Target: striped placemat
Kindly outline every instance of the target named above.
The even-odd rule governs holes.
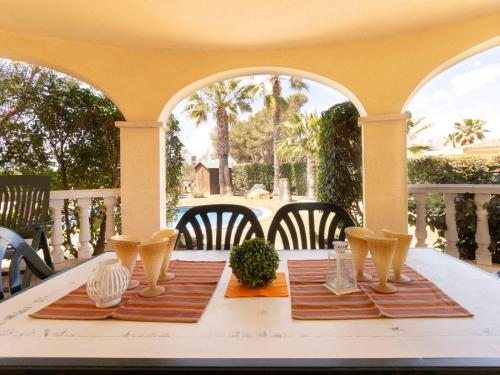
[[[125,291],[121,304],[107,308],[97,308],[94,302],[88,298],[86,291],[86,283],[53,303],[30,315],[34,318],[49,319],[65,319],[90,320],[105,319],[109,317],[122,320],[180,322],[198,322],[216,287],[225,266],[225,261],[220,262],[206,261],[188,261],[176,260],[169,263],[169,272],[175,273],[175,277],[172,281],[158,283],[166,288],[166,292],[157,297],[149,298],[139,297],[138,292],[146,286],[146,280],[142,264],[138,261],[132,277],[140,281],[139,287]]]
[[[404,266],[403,273],[411,277],[414,281],[408,284],[397,284],[398,292],[391,294],[384,294],[378,293],[371,289],[369,282],[357,283],[362,291],[340,296],[335,295],[322,285],[325,282],[328,260],[289,260],[288,264],[291,295],[292,315],[293,319],[308,319],[312,320],[329,319],[361,319],[386,317],[394,318],[437,317],[469,317],[474,316],[457,303],[431,282],[410,267]],[[376,276],[375,266],[369,258],[364,269],[366,273]]]
[[[175,278],[171,281],[160,283],[165,288],[165,292],[158,297],[146,298],[136,295],[129,299],[111,314],[112,318],[123,320],[168,322],[198,322],[217,285],[226,262],[174,261],[169,264],[169,272],[175,273]]]

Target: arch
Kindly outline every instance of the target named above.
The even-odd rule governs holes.
[[[186,86],[180,90],[168,100],[159,117],[159,122],[165,122],[169,115],[178,103],[193,93],[211,84],[228,79],[246,76],[266,74],[277,74],[293,76],[311,80],[332,88],[344,95],[352,102],[359,112],[360,116],[366,116],[367,112],[361,102],[353,92],[341,84],[324,76],[302,70],[282,67],[248,67],[246,68],[239,68],[217,73],[196,81]]]
[[[34,59],[25,56],[21,56],[15,53],[9,54],[4,48],[3,50],[0,45],[0,59],[6,59],[22,63],[33,65],[38,65],[42,67],[56,71],[56,72],[64,74],[77,80],[97,90],[103,94],[112,101],[114,105],[118,108],[125,118],[125,113],[120,107],[116,99],[104,89],[99,85],[95,83],[92,79],[89,79],[81,74],[70,69],[68,69],[60,65],[52,63],[48,63],[43,60],[34,58]]]
[[[404,104],[401,110],[401,114],[405,112],[411,101],[424,85],[441,73],[445,71],[455,65],[473,56],[490,49],[495,47],[500,46],[500,35],[495,37],[466,50],[459,54],[453,57],[437,67],[432,71],[416,86],[407,99]]]

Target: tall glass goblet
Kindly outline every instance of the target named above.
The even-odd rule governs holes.
[[[371,281],[372,277],[364,272],[364,268],[369,249],[368,250],[368,245],[365,239],[365,235],[374,235],[373,231],[365,228],[359,227],[349,227],[345,229],[346,236],[351,249],[353,260],[354,266],[356,270],[356,281]]]
[[[157,285],[158,278],[165,254],[167,243],[165,240],[160,242],[155,242],[139,246],[139,252],[141,260],[143,264],[148,284],[148,286],[140,291],[139,294],[144,297],[152,297],[160,295],[165,291],[164,287]]]
[[[123,266],[128,269],[130,279],[128,284],[127,289],[131,289],[136,288],[139,284],[139,280],[133,280],[132,277],[133,273],[137,260],[140,242],[139,239],[134,236],[128,235],[116,235],[111,237],[111,245],[115,252],[117,257],[120,261]]]
[[[393,271],[389,276],[389,280],[398,283],[408,283],[412,281],[410,277],[405,275],[401,273],[403,266],[406,260],[411,242],[413,238],[413,235],[386,230],[382,230],[384,237],[389,238],[393,238],[397,239],[397,243],[395,252],[392,263]]]
[[[168,268],[173,251],[177,240],[178,234],[178,229],[164,229],[154,233],[151,238],[153,242],[167,241],[168,243],[163,263],[160,272],[159,281],[167,281],[171,280],[176,276],[172,273],[168,272]]]
[[[380,293],[388,294],[397,292],[397,288],[387,282],[389,271],[395,251],[397,242],[397,239],[389,238],[382,238],[370,236],[365,236],[366,240],[374,263],[375,263],[376,270],[379,280],[378,282],[374,282],[370,285],[372,289]]]

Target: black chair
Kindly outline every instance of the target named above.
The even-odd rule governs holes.
[[[10,254],[10,264],[8,274],[10,295],[12,295],[29,286],[30,286],[32,274],[36,275],[41,281],[55,273],[38,255],[35,251],[20,235],[8,228],[0,227],[0,261],[3,261],[5,255],[8,248],[12,250]],[[4,293],[3,276],[0,280],[0,300],[4,298]],[[21,263],[24,259],[26,266],[23,271]]]
[[[31,246],[36,251],[42,249],[45,261],[49,267],[53,268],[48,241],[45,229],[52,224],[49,214],[49,206],[50,186],[51,180],[50,176],[0,176],[0,226],[8,228],[16,232],[24,239],[32,239]]]
[[[269,228],[267,240],[277,247],[277,238],[279,234],[284,249],[324,249],[333,248],[333,241],[345,239],[345,228],[355,226],[355,222],[351,216],[346,210],[339,206],[332,204],[316,202],[305,202],[301,203],[294,203],[288,204],[280,208],[276,213]],[[316,229],[315,220],[315,212],[321,215],[319,219],[319,227]],[[307,236],[306,229],[306,220],[308,223],[308,228],[309,236]]]
[[[244,206],[229,204],[215,204],[213,205],[205,205],[194,207],[185,212],[179,221],[176,227],[179,231],[176,247],[177,249],[180,242],[184,241],[186,249],[204,249],[208,250],[219,249],[229,250],[232,245],[237,245],[244,241],[252,238],[252,236],[264,238],[264,232],[254,212],[250,209]],[[215,227],[210,221],[209,215],[216,219]],[[228,217],[227,226],[223,221],[223,214]],[[226,234],[223,237],[223,228]]]

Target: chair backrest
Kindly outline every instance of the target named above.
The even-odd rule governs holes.
[[[197,206],[190,209],[182,216],[176,227],[179,231],[179,235],[177,240],[176,249],[179,248],[179,242],[184,240],[186,249],[229,250],[232,245],[237,245],[246,240],[250,239],[254,236],[264,238],[264,233],[260,224],[254,212],[250,208],[240,205],[224,204],[209,205]],[[211,217],[215,222],[211,222]]]
[[[40,279],[44,279],[54,274],[54,272],[38,255],[19,234],[8,228],[0,227],[0,261],[3,261],[7,247],[14,249],[10,254],[10,264],[8,274],[10,294],[16,293],[24,288],[29,286],[31,279],[31,273],[35,274]],[[3,278],[0,278],[0,299],[4,298]],[[22,276],[21,263],[23,259],[26,264],[26,268]]]
[[[34,232],[34,228],[30,228],[30,225],[49,222],[49,204],[50,186],[51,180],[50,176],[0,176],[0,226],[12,229],[24,238],[31,238]]]
[[[337,240],[345,240],[345,228],[355,226],[355,222],[351,216],[346,210],[339,206],[332,204],[316,202],[300,202],[298,203],[292,203],[281,207],[276,213],[271,223],[268,233],[267,240],[278,248],[289,249],[322,249],[333,248],[333,242]],[[278,237],[280,238],[282,246],[281,248]],[[308,225],[306,229],[306,221]]]

